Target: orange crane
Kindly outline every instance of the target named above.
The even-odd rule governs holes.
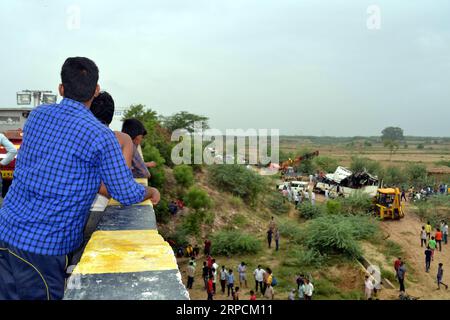
[[[280,170],[284,173],[289,167],[298,166],[301,162],[301,161],[313,158],[319,155],[319,151],[317,149],[316,151],[304,154],[295,158],[293,160],[289,158],[289,159],[285,161],[280,164]]]

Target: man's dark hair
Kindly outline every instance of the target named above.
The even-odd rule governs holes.
[[[110,94],[104,91],[102,91],[93,101],[90,108],[91,111],[98,120],[108,126],[112,121],[114,114],[114,101]]]
[[[122,132],[127,134],[133,139],[140,135],[146,136],[147,132],[144,126],[138,119],[133,118],[124,120],[122,127]]]
[[[99,77],[99,70],[95,63],[90,59],[83,57],[73,57],[66,59],[61,70],[61,80],[64,87],[64,97],[81,102],[89,101],[94,95]]]

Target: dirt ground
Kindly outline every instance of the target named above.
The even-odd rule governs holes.
[[[420,235],[421,226],[425,224],[420,221],[418,217],[408,209],[408,205],[406,205],[406,213],[404,218],[399,221],[386,221],[381,224],[383,230],[390,234],[389,239],[399,244],[402,248],[405,254],[402,258],[414,271],[413,279],[408,279],[408,272],[407,272],[405,285],[407,294],[421,299],[434,300],[450,299],[450,290],[445,290],[444,286],[437,290],[436,278],[438,263],[443,263],[444,267],[444,275],[443,280],[445,284],[450,284],[450,244],[442,244],[442,252],[436,251],[429,273],[425,273],[425,260],[424,249],[420,245]],[[398,288],[398,283],[393,284]],[[393,261],[391,267],[393,272]]]

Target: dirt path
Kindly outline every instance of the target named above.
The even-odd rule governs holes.
[[[407,294],[424,299],[450,299],[450,291],[441,286],[441,290],[437,290],[436,278],[438,263],[443,263],[444,267],[444,283],[450,284],[450,244],[446,245],[442,244],[442,252],[436,251],[434,259],[431,264],[430,273],[425,273],[425,260],[424,249],[420,245],[420,235],[421,226],[425,224],[413,213],[411,209],[406,206],[406,213],[404,218],[399,221],[386,221],[381,224],[382,228],[390,235],[389,239],[399,244],[402,248],[405,254],[403,259],[410,268],[414,270],[414,274],[410,276],[410,281],[408,281],[408,272],[406,278],[407,281],[405,285]],[[393,284],[398,286],[398,282]]]

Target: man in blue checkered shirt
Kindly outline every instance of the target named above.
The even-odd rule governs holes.
[[[159,200],[159,192],[153,188],[147,188],[135,182],[129,169],[126,164],[117,140],[111,130],[96,119],[89,109],[93,99],[99,93],[98,78],[98,69],[94,62],[86,58],[67,58],[61,70],[61,83],[59,90],[64,99],[58,104],[39,106],[32,111],[24,127],[23,142],[18,154],[13,182],[0,210],[0,299],[61,299],[64,293],[65,271],[67,267],[68,255],[82,244],[83,230],[90,208],[102,182],[110,195],[125,205],[131,205],[150,198],[156,204]]]

